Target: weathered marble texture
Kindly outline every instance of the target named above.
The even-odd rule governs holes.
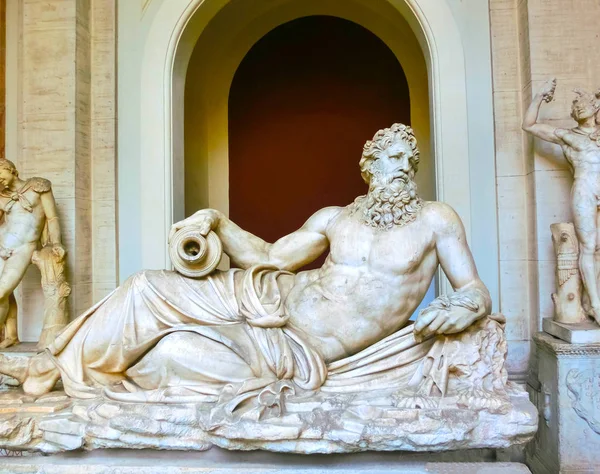
[[[535,474],[541,474],[558,472],[568,474],[588,474],[596,473],[600,464],[600,378],[600,344],[571,344],[544,333],[538,333],[534,338],[537,348],[538,357],[540,393],[537,407],[541,415],[539,430],[528,452],[529,458],[528,463]]]
[[[501,410],[475,410],[458,405],[456,398],[442,400],[437,408],[399,408],[403,403],[412,401],[390,391],[380,393],[376,399],[363,394],[323,395],[317,398],[290,397],[286,401],[286,414],[280,417],[267,416],[260,420],[249,416],[241,421],[209,429],[212,407],[195,404],[164,404],[120,403],[105,399],[83,401],[69,399],[64,393],[58,392],[35,402],[30,398],[25,397],[2,400],[3,407],[0,411],[0,446],[7,449],[36,451],[50,453],[80,449],[123,448],[204,451],[214,445],[229,449],[242,450],[260,449],[281,452],[314,453],[342,453],[366,451],[439,451],[482,448],[504,448],[529,442],[537,428],[537,413],[521,389],[512,386],[509,403]]]
[[[7,392],[5,399],[11,414],[19,400],[27,403],[19,416],[6,422],[6,445],[25,450],[30,442],[43,451],[99,447],[81,425],[109,427],[98,442],[121,447],[157,447],[203,449],[214,443],[232,449],[265,449],[304,453],[373,450],[439,450],[508,446],[529,440],[536,427],[535,410],[519,389],[507,382],[505,317],[491,313],[491,298],[476,269],[461,220],[452,208],[442,203],[421,201],[414,180],[419,161],[417,142],[411,128],[398,123],[379,131],[365,144],[359,166],[369,191],[347,206],[321,208],[296,231],[271,244],[239,227],[218,210],[205,209],[174,225],[169,235],[177,271],[140,271],[66,327],[45,351],[29,359],[0,355],[0,371],[22,383],[23,397],[17,389]],[[43,410],[57,382],[73,402],[72,414],[43,417],[37,425],[22,414]],[[440,266],[455,291],[434,299],[411,323],[410,317],[421,302]],[[204,276],[205,267],[191,279],[187,271],[208,254],[207,272],[219,261],[221,247],[235,267]],[[169,425],[181,415],[175,406],[193,403],[193,422]],[[320,269],[298,271],[328,249],[330,253]],[[141,412],[129,413],[124,402],[135,404]]]

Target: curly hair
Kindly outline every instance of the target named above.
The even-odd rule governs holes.
[[[581,106],[590,106],[596,114],[600,109],[600,89],[593,94],[591,94],[581,89],[576,89],[573,91],[576,95],[573,101],[572,106],[571,116],[574,120],[579,121],[580,117],[577,109]]]
[[[5,169],[11,172],[14,176],[18,176],[18,172],[16,167],[15,164],[11,161],[4,158],[0,158],[0,169]]]
[[[420,156],[417,144],[417,140],[411,127],[398,123],[394,123],[391,127],[380,130],[375,134],[372,140],[368,140],[364,146],[362,155],[359,164],[361,171],[361,175],[366,183],[370,184],[372,175],[371,164],[380,157],[381,153],[397,140],[401,140],[410,145],[413,155],[411,162],[413,170],[413,175],[417,172]]]

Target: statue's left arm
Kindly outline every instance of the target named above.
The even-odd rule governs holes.
[[[61,244],[61,233],[56,204],[51,188],[46,191],[41,193],[40,194],[41,203],[47,220],[48,240],[49,244],[56,245]]]
[[[329,246],[329,242],[326,235],[328,225],[344,209],[340,207],[328,207],[318,211],[309,218],[301,228],[273,243],[269,243],[251,233],[244,230],[229,219],[222,213],[213,209],[204,209],[198,212],[184,220],[173,225],[170,232],[169,241],[178,230],[187,226],[197,226],[202,234],[206,235],[211,230],[217,234],[223,245],[223,250],[232,260],[235,266],[246,269],[254,265],[270,265],[285,270],[294,271],[308,263],[313,261],[326,251]]]
[[[440,203],[435,203],[433,212],[429,212],[429,217],[435,230],[435,242],[437,255],[441,266],[455,291],[448,299],[449,307],[440,307],[434,304],[422,311],[415,324],[414,332],[422,337],[427,337],[433,334],[448,334],[461,332],[479,319],[491,313],[491,298],[488,290],[479,277],[472,254],[468,246],[464,227],[458,215],[450,206]]]

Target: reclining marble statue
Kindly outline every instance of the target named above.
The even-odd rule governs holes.
[[[194,229],[203,236],[217,237],[234,268],[194,279],[168,270],[141,271],[66,327],[49,349],[27,361],[0,357],[0,371],[18,379],[26,396],[43,397],[61,380],[68,398],[109,400],[116,407],[103,414],[115,434],[117,414],[138,407],[136,414],[160,431],[151,407],[193,403],[204,440],[229,448],[311,452],[352,451],[368,449],[456,449],[462,447],[499,447],[528,441],[537,429],[537,413],[521,389],[507,381],[504,318],[491,312],[490,294],[478,275],[461,220],[448,204],[420,200],[414,180],[420,156],[412,128],[396,124],[379,131],[365,145],[359,166],[369,192],[346,207],[327,207],[316,212],[296,231],[271,244],[243,230],[214,208],[202,210],[171,227],[170,241],[184,229]],[[412,323],[409,319],[422,300],[440,264],[456,292],[436,298]],[[297,271],[328,250],[329,254],[321,269]],[[408,415],[422,410],[419,421]],[[85,417],[94,422],[99,413]]]

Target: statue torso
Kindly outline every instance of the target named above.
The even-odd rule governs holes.
[[[575,178],[580,178],[593,179],[600,182],[600,144],[595,140],[591,139],[589,134],[583,133],[576,129],[565,131],[562,134],[563,143],[562,148],[565,156],[573,168]]]
[[[364,224],[359,214],[351,215],[347,207],[328,227],[327,234],[330,244],[330,253],[322,268],[296,274],[294,285],[286,300],[286,310],[290,317],[289,324],[304,333],[309,341],[329,362],[357,352],[403,327],[423,298],[435,273],[438,263],[433,232],[421,213],[415,221],[405,226],[384,230],[375,229]]]
[[[40,238],[45,222],[45,216],[41,201],[40,194],[30,187],[21,193],[21,200],[0,196],[0,208],[4,213],[3,221],[0,225],[0,246],[7,248],[15,248],[23,244],[37,242]]]

